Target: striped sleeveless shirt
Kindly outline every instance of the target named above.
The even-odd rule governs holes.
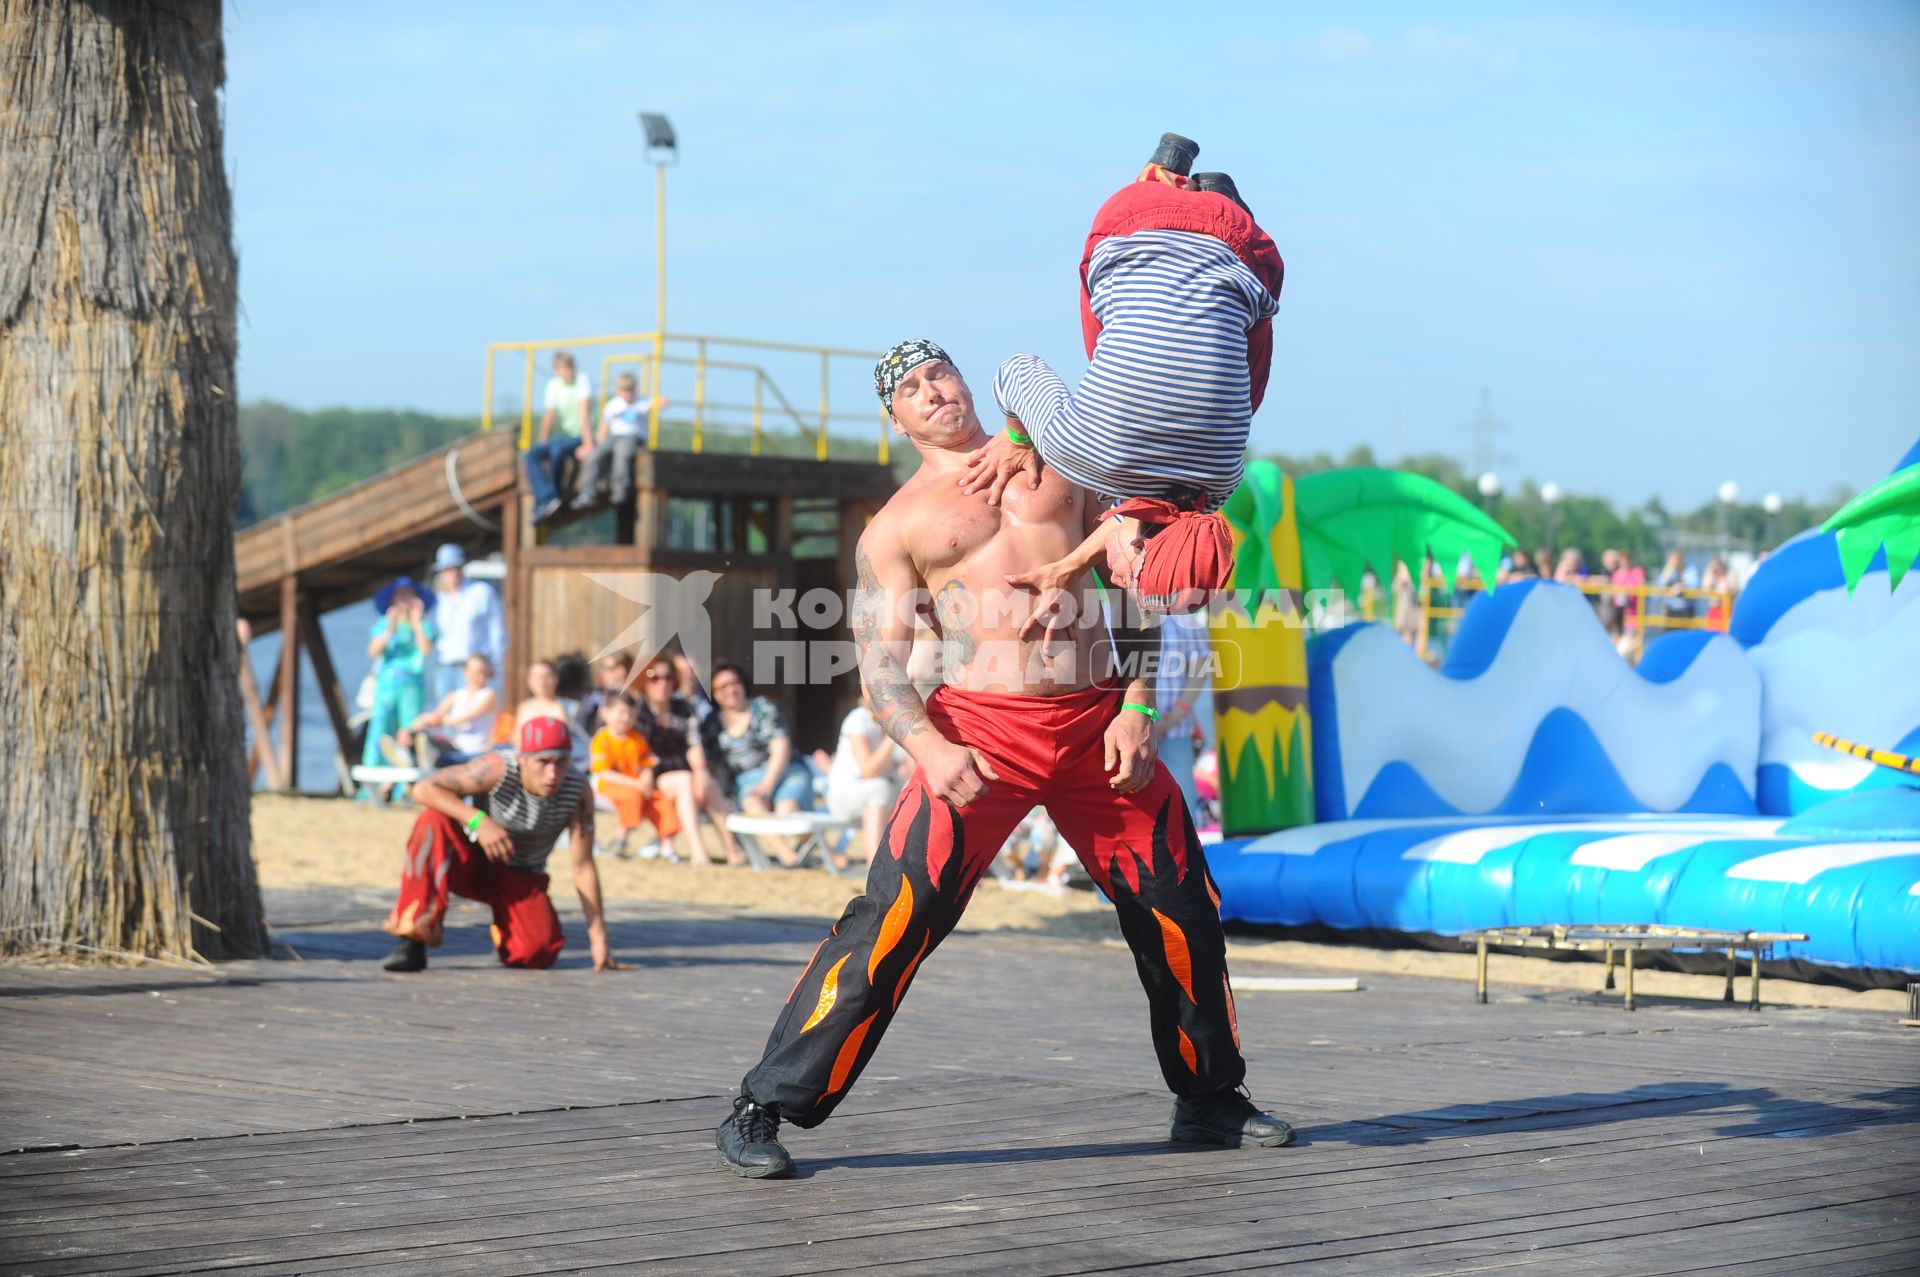
[[[1240,483],[1252,416],[1251,382],[1247,364],[1247,331],[1278,308],[1272,294],[1225,243],[1205,234],[1169,230],[1140,230],[1102,240],[1092,252],[1087,279],[1091,306],[1102,327],[1089,369],[1072,393],[1045,362],[1032,355],[1015,356],[1000,367],[994,386],[1001,411],[1020,419],[1042,458],[1068,479],[1104,497],[1161,496],[1177,486],[1204,492],[1204,509],[1217,509]]]
[[[518,757],[509,755],[501,781],[476,804],[509,833],[514,849],[509,865],[527,872],[543,872],[558,836],[569,828],[589,779],[585,772],[570,766],[563,772],[553,792],[542,798],[529,793],[521,783]]]

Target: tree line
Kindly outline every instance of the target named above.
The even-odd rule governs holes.
[[[390,409],[329,408],[306,410],[264,399],[241,407],[239,419],[244,474],[239,523],[243,526],[328,495],[478,430],[479,418]],[[1394,466],[1431,477],[1469,500],[1484,505],[1526,549],[1580,547],[1592,565],[1604,548],[1625,549],[1642,563],[1654,563],[1674,541],[1718,549],[1722,512],[1712,495],[1690,510],[1668,510],[1656,497],[1632,509],[1592,494],[1563,493],[1552,509],[1553,535],[1549,537],[1549,506],[1531,479],[1487,501],[1459,460],[1441,453],[1402,457]],[[1820,522],[1852,494],[1840,488],[1821,501],[1787,499],[1773,516],[1756,500],[1739,501],[1725,511],[1727,540],[1735,548],[1763,549]],[[1337,467],[1386,465],[1363,444],[1338,457],[1323,451],[1306,456],[1266,455],[1286,473],[1297,476]],[[713,452],[746,453],[751,439],[746,431],[708,426],[703,445]],[[812,456],[812,441],[788,432],[764,436],[763,453]],[[830,438],[830,455],[838,459],[872,460],[871,436]],[[677,449],[691,446],[691,422],[677,416],[662,421],[664,447]],[[905,478],[917,459],[910,448],[893,449],[894,468]],[[517,418],[495,427],[517,429]]]
[[[1714,493],[1691,509],[1671,510],[1656,496],[1637,506],[1624,508],[1604,497],[1563,490],[1551,507],[1541,494],[1541,485],[1529,478],[1489,499],[1480,494],[1476,479],[1457,458],[1444,454],[1417,454],[1389,462],[1378,459],[1369,447],[1360,444],[1338,458],[1324,451],[1305,456],[1265,455],[1288,474],[1296,476],[1339,467],[1382,466],[1423,474],[1483,508],[1513,534],[1520,547],[1526,550],[1580,548],[1590,571],[1597,568],[1601,552],[1608,548],[1625,550],[1643,565],[1657,566],[1670,547],[1717,553],[1721,549],[1723,512],[1725,543],[1734,550],[1757,551],[1774,547],[1796,534],[1821,523],[1853,495],[1845,486],[1837,487],[1822,500],[1783,499],[1778,513],[1768,514],[1761,500],[1741,500],[1722,510]]]

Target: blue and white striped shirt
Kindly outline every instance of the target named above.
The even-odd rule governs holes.
[[[1257,322],[1275,314],[1276,300],[1227,245],[1211,236],[1183,231],[1143,230],[1101,241],[1089,261],[1088,284],[1092,310],[1103,326],[1088,371],[1071,395],[1055,371],[1034,355],[1017,355],[1000,366],[994,386],[1001,411],[1020,420],[1043,460],[1074,482],[1106,497],[1161,496],[1176,485],[1202,491],[1207,510],[1221,506],[1241,481],[1252,412],[1246,335]]]

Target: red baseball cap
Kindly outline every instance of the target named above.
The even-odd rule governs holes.
[[[564,722],[554,717],[532,718],[520,727],[517,738],[517,752],[522,756],[537,756],[555,754],[570,755],[572,744],[571,733]]]
[[[1135,591],[1144,605],[1190,611],[1210,593],[1230,587],[1234,562],[1231,529],[1220,514],[1181,509],[1170,501],[1136,497],[1114,507],[1108,517],[1135,517],[1147,524],[1163,524],[1162,530],[1147,540]]]

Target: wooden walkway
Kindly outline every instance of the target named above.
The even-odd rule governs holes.
[[[212,980],[183,971],[0,971],[0,1273],[81,1274],[223,1271],[507,1274],[629,1269],[663,1273],[1234,1272],[1871,1273],[1920,1271],[1920,1033],[1859,1013],[1651,1001],[1635,1014],[1571,993],[1503,993],[1481,1008],[1463,983],[1367,977],[1359,994],[1242,994],[1240,1016],[1258,1099],[1303,1129],[1290,1150],[1200,1150],[1164,1140],[1169,1105],[1150,1057],[1140,994],[1124,949],[1034,936],[959,934],[927,967],[882,1053],[832,1123],[790,1136],[802,1177],[790,1183],[743,1183],[715,1168],[711,1134],[821,925],[680,909],[615,909],[615,943],[637,970],[596,978],[573,947],[553,974],[512,973],[492,965],[481,912],[467,909],[426,976],[385,977],[370,962],[387,946],[368,924],[384,899],[314,891],[269,897],[278,928],[306,960],[232,965]]]

